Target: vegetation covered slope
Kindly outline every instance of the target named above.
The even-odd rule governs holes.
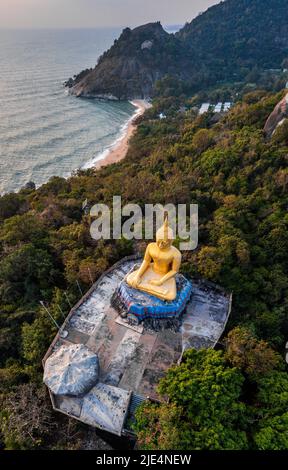
[[[233,73],[237,73],[243,68],[252,68],[256,66],[260,68],[267,68],[280,67],[283,60],[287,56],[288,40],[288,0],[226,0],[217,5],[211,7],[205,12],[186,25],[176,34],[177,38],[184,42],[193,54],[210,67],[220,70],[228,76]]]
[[[83,291],[87,290],[91,281],[97,279],[103,271],[120,258],[137,250],[143,252],[145,243],[135,244],[124,240],[99,242],[92,240],[89,232],[90,218],[81,208],[85,198],[91,204],[98,202],[110,204],[114,195],[121,195],[124,203],[198,203],[200,219],[199,246],[196,251],[183,253],[183,271],[194,276],[201,276],[218,283],[233,293],[233,307],[227,332],[240,325],[246,330],[236,335],[233,348],[240,353],[236,364],[227,348],[225,358],[217,354],[202,360],[195,359],[168,375],[162,390],[165,395],[171,395],[171,403],[180,408],[185,405],[187,412],[182,424],[188,426],[197,403],[190,398],[190,392],[184,397],[185,403],[173,392],[173,376],[185,378],[185,366],[194,373],[219,367],[219,376],[212,375],[208,384],[190,382],[209,401],[210,391],[219,388],[220,395],[227,392],[227,402],[235,401],[235,417],[227,416],[221,425],[231,431],[228,444],[225,436],[214,440],[224,448],[236,447],[279,448],[287,447],[287,417],[283,416],[287,375],[284,365],[284,344],[288,337],[287,305],[288,279],[287,190],[288,126],[285,122],[268,141],[262,131],[265,121],[284,93],[268,94],[262,91],[248,94],[227,114],[218,119],[212,113],[198,116],[193,109],[184,113],[175,112],[178,98],[157,100],[142,118],[125,160],[97,171],[91,170],[83,171],[67,180],[55,177],[37,190],[23,190],[16,194],[8,194],[0,198],[0,389],[3,412],[1,416],[2,445],[8,448],[50,448],[71,446],[71,429],[63,417],[51,414],[50,404],[41,388],[42,373],[41,360],[56,330],[38,302],[44,300],[59,323],[80,296],[77,279]],[[201,438],[201,431],[193,420],[193,436],[187,435],[186,445],[209,448],[209,442]],[[26,409],[33,394],[41,412],[28,427]],[[283,430],[281,439],[269,440],[269,430],[257,437],[263,427],[275,426]],[[248,366],[241,341],[247,334],[252,335]],[[257,372],[276,373],[277,381],[265,375],[267,381],[260,389]],[[254,428],[256,412],[268,418],[261,428]],[[279,385],[272,400],[267,391],[270,381]],[[220,424],[226,404],[220,401],[218,411]],[[166,113],[168,119],[158,120],[159,108]],[[61,436],[55,431],[55,421],[61,421]],[[245,412],[253,406],[251,420]],[[284,394],[280,405],[278,396],[282,389]],[[275,359],[275,350],[281,354],[281,360]],[[153,420],[158,422],[159,414],[156,409]]]
[[[191,22],[186,24],[177,34],[167,34],[159,23],[152,23],[131,30],[127,27],[111,48],[102,56],[94,69],[83,72],[74,81],[69,79],[69,86],[74,85],[72,92],[78,96],[106,96],[118,99],[129,99],[153,96],[156,81],[168,75],[172,76],[183,81],[194,91],[223,80],[238,81],[247,76],[251,70],[279,69],[282,65],[287,69],[288,45],[288,0],[227,0],[210,8]]]

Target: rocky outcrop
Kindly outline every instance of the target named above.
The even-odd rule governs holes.
[[[265,124],[264,130],[267,137],[270,138],[278,127],[284,123],[288,117],[288,92],[285,97],[277,104],[273,111],[268,118]]]
[[[175,63],[174,49],[177,48],[178,42],[172,37],[174,50],[169,49],[171,35],[164,31],[160,23],[151,23],[131,30],[127,28],[124,30],[119,38],[110,49],[101,56],[96,67],[82,78],[79,76],[75,77],[71,93],[77,96],[82,96],[90,98],[105,98],[117,100],[125,99],[146,98],[151,96],[154,85],[157,80],[168,74],[177,74],[177,67]]]
[[[90,69],[86,69],[81,72],[73,77],[69,78],[68,80],[64,82],[64,86],[70,88],[71,88],[78,83],[88,75],[92,70],[92,68]]]

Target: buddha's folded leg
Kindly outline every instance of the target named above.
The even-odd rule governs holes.
[[[159,291],[159,295],[158,296],[164,300],[171,301],[172,301],[176,298],[177,294],[176,284],[175,279],[170,279],[167,281],[162,286],[158,286],[164,290],[163,295],[161,291]]]
[[[155,274],[152,268],[153,267],[148,267],[148,268],[142,276],[141,279],[141,283],[151,279],[151,277],[157,278],[157,274]],[[132,285],[133,281],[138,273],[140,269],[141,268],[139,268],[127,275],[126,280],[126,282],[130,285]],[[160,276],[159,277],[160,279]]]
[[[176,285],[174,286],[173,284],[169,283],[169,285],[156,286],[149,284],[141,283],[138,288],[143,291],[155,296],[161,299],[162,300],[173,301],[176,297],[177,294],[176,289]]]
[[[176,283],[174,278],[170,279],[160,286],[158,286],[151,284],[151,280],[159,280],[164,276],[161,274],[155,273],[153,269],[149,267],[143,275],[139,284],[137,287],[137,289],[155,296],[163,300],[171,301],[175,299],[177,294],[176,287]],[[138,269],[127,276],[126,281],[129,285],[133,287],[133,281],[138,272]]]
[[[139,289],[144,290],[151,293],[155,293],[155,295],[159,294],[166,295],[168,294],[168,289],[162,286],[155,286],[148,283],[142,282],[141,282],[139,286]]]

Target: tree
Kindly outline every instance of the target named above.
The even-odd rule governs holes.
[[[258,388],[257,399],[255,409],[255,421],[257,424],[253,436],[256,447],[261,450],[288,450],[288,415],[287,411],[288,403],[288,374],[284,372],[273,371],[265,377],[258,380]]]
[[[165,377],[160,381],[159,392],[161,396],[169,398],[169,403],[158,405],[146,404],[136,412],[136,430],[141,448],[150,449],[243,449],[247,448],[247,439],[245,431],[245,417],[246,409],[240,398],[244,378],[238,370],[229,366],[226,362],[222,352],[211,350],[187,350],[184,355],[181,365],[170,368]]]
[[[196,148],[196,151],[200,154],[205,151],[212,145],[214,141],[213,138],[214,136],[212,131],[211,130],[203,129],[199,129],[194,135],[193,139],[193,143]]]
[[[5,368],[0,368],[0,394],[9,391],[11,391],[14,386],[22,383],[28,379],[23,369],[22,365],[12,360],[8,360]]]
[[[10,193],[0,197],[0,220],[1,222],[6,219],[15,215],[19,211],[21,204],[21,196],[18,194]]]
[[[0,428],[4,438],[5,448],[8,450],[19,449],[23,450],[40,447],[43,442],[43,439],[57,427],[56,423],[53,420],[51,405],[47,398],[47,391],[43,385],[40,388],[30,384],[19,385],[16,391],[11,393],[3,399],[2,410],[0,416]]]
[[[22,342],[22,352],[26,365],[25,370],[32,380],[37,381],[42,380],[42,360],[49,345],[55,335],[57,330],[45,313],[41,314],[43,315],[35,319],[32,324],[24,323],[22,327],[22,332],[21,336]]]
[[[216,247],[204,246],[199,250],[197,263],[199,272],[207,279],[215,281],[221,270],[221,258],[219,252]]]
[[[43,385],[24,384],[17,387],[10,393],[0,397],[1,412],[0,413],[0,430],[2,439],[6,450],[11,450],[48,449],[53,450],[110,449],[110,446],[100,439],[92,429],[87,430],[76,421],[54,413],[51,404],[46,387]]]
[[[31,214],[25,214],[23,215],[16,215],[5,220],[2,228],[0,234],[0,239],[7,244],[12,245],[16,245],[20,243],[26,243],[31,242],[39,245],[42,240],[46,240],[47,234],[42,223],[39,218]]]
[[[272,418],[265,420],[265,424],[261,423],[261,427],[259,431],[254,435],[255,444],[259,450],[288,450],[288,412],[287,412],[280,416],[276,416]]]
[[[32,302],[39,299],[49,291],[57,278],[57,271],[54,269],[52,257],[46,250],[36,248],[32,244],[28,244],[17,249],[0,261],[0,297],[3,302],[9,302],[14,303],[21,298],[23,302]]]
[[[231,364],[249,375],[253,377],[265,374],[271,371],[281,363],[281,357],[273,349],[269,347],[268,343],[262,340],[257,339],[248,328],[242,327],[237,327],[229,332],[226,343],[226,355]]]
[[[277,413],[282,414],[280,413],[286,412],[288,405],[288,376],[287,372],[273,371],[264,377],[257,379],[258,388],[257,401],[263,405],[264,411],[260,410],[264,417],[268,415],[270,416]]]

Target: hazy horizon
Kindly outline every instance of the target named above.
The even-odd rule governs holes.
[[[39,6],[39,0],[1,0],[0,29],[86,29],[114,27],[134,27],[149,22],[160,21],[164,26],[171,25],[180,25],[191,20],[201,12],[206,10],[210,6],[219,3],[219,0],[178,0],[177,4],[172,0],[142,0],[42,0]]]

